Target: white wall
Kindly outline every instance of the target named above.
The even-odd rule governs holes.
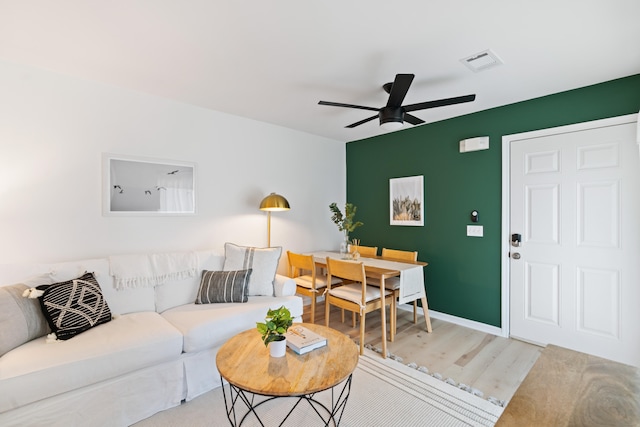
[[[288,129],[208,110],[139,93],[0,61],[0,264],[28,262],[54,262],[127,253],[214,248],[222,252],[225,241],[266,247],[266,213],[257,210],[261,199],[272,191],[284,195],[293,207],[290,211],[273,213],[271,245],[293,250],[338,248],[340,235],[330,218],[328,206],[333,200],[344,204],[346,175],[344,143]],[[103,152],[197,162],[197,215],[178,217],[103,217],[101,205],[102,156]]]

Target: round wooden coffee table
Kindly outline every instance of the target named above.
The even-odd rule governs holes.
[[[268,348],[264,345],[258,332],[255,328],[243,332],[229,339],[219,350],[215,360],[222,379],[229,383],[228,393],[223,383],[223,391],[228,418],[232,426],[239,426],[252,415],[263,425],[260,419],[260,407],[280,397],[294,397],[293,409],[283,414],[282,425],[295,409],[302,410],[314,410],[325,425],[338,425],[349,395],[352,374],[357,364],[359,355],[358,348],[350,338],[335,330],[319,325],[303,323],[303,326],[327,338],[327,345],[300,356],[288,348],[285,356],[280,358],[270,357]],[[322,403],[315,394],[326,390],[331,392],[330,404]],[[311,408],[299,404],[304,401],[308,402]],[[343,388],[335,387],[344,382]]]

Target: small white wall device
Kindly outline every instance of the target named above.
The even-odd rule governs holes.
[[[482,137],[477,137],[465,139],[460,141],[459,149],[460,153],[483,150],[489,149],[489,136],[484,136]]]

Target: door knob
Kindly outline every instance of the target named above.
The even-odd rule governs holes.
[[[512,258],[516,260],[520,259],[521,256],[520,253],[514,252],[516,253],[512,253]]]

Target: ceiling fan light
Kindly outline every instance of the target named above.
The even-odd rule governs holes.
[[[403,127],[403,122],[401,121],[388,121],[380,124],[380,125],[384,130],[388,131],[392,131],[397,130]]]
[[[404,112],[402,108],[395,107],[385,107],[380,110],[379,115],[380,124],[382,128],[388,131],[398,130],[403,126]]]

